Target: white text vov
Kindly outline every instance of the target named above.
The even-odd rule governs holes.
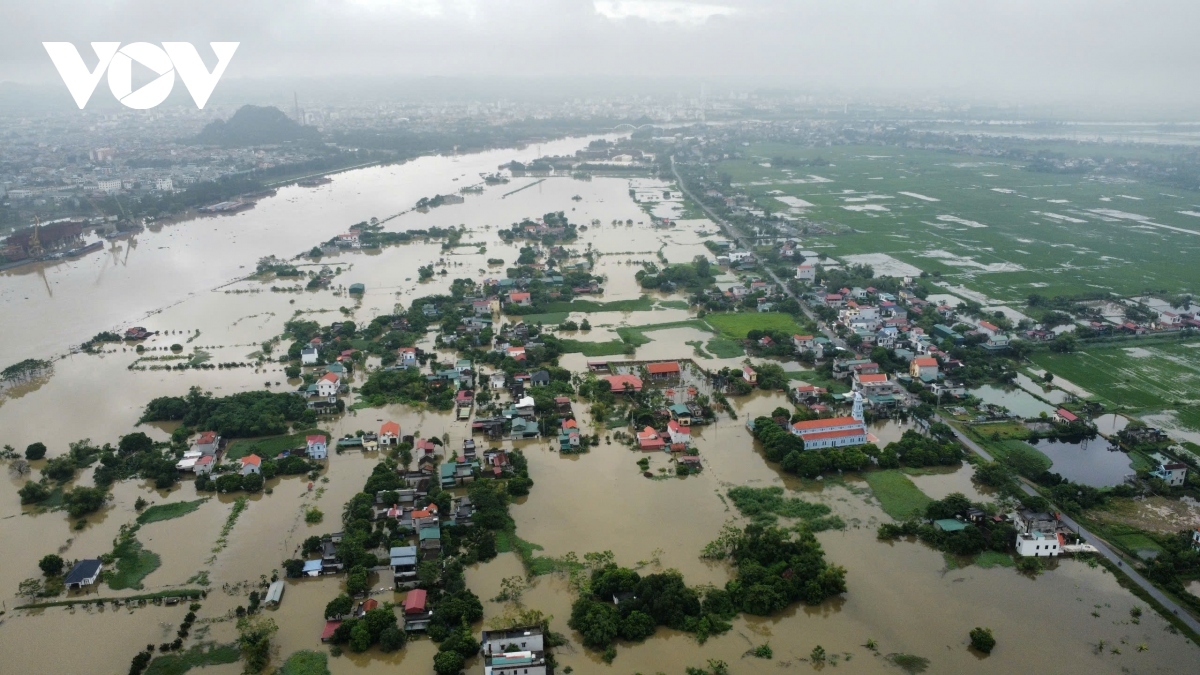
[[[121,103],[130,108],[142,110],[152,108],[163,102],[172,91],[177,72],[198,107],[202,110],[240,43],[236,42],[209,42],[210,47],[218,59],[213,71],[208,71],[195,47],[188,42],[164,42],[161,47],[147,42],[130,43],[122,47],[120,42],[90,42],[98,60],[95,70],[89,70],[77,48],[70,42],[42,42],[79,109],[83,109],[106,71],[110,90]],[[132,65],[136,61],[159,76],[136,91],[132,91]]]

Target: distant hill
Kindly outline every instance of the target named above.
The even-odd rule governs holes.
[[[314,140],[319,137],[316,129],[299,125],[277,108],[246,105],[236,111],[230,119],[211,122],[195,137],[194,142],[205,145],[242,146],[272,144],[302,140]]]

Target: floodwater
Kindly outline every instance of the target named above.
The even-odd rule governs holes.
[[[705,252],[698,230],[712,230],[708,221],[682,221],[673,229],[653,229],[645,212],[628,198],[628,180],[600,178],[585,182],[555,177],[514,194],[537,179],[520,179],[467,197],[467,203],[407,214],[386,224],[389,231],[465,224],[470,245],[444,253],[438,244],[411,244],[374,253],[346,252],[321,261],[343,270],[336,285],[367,284],[361,303],[335,292],[271,293],[272,281],[230,281],[251,271],[258,257],[302,252],[359,221],[400,212],[421,197],[451,191],[510,158],[530,159],[533,151],[504,150],[459,157],[434,157],[342,174],[321,188],[288,188],[235,216],[164,225],[101,255],[0,274],[0,309],[9,320],[0,326],[0,363],[59,354],[99,331],[137,323],[167,333],[147,341],[143,358],[119,344],[98,355],[75,354],[56,361],[53,376],[0,394],[0,428],[15,447],[42,440],[56,457],[79,437],[110,443],[133,430],[146,400],[199,386],[219,394],[263,388],[291,389],[279,365],[199,371],[138,370],[161,364],[173,342],[206,352],[213,363],[245,362],[299,310],[325,324],[347,314],[359,324],[423,294],[445,292],[452,278],[497,276],[486,258],[515,259],[520,246],[501,243],[495,231],[525,217],[559,210],[589,228],[571,248],[601,252],[596,270],[607,276],[604,300],[633,299],[642,294],[632,277],[641,261],[655,261],[657,250],[677,262]],[[510,509],[520,534],[548,556],[611,550],[620,564],[681,571],[689,583],[722,585],[732,576],[728,565],[699,559],[702,547],[738,516],[723,494],[733,485],[781,486],[830,505],[849,528],[819,534],[830,562],[847,567],[850,592],[818,607],[796,606],[775,618],[739,617],[730,632],[699,645],[689,636],[664,630],[641,645],[620,644],[612,668],[581,646],[566,624],[573,595],[561,576],[538,577],[524,596],[524,604],[553,616],[552,627],[571,638],[558,660],[578,672],[678,672],[716,657],[740,672],[775,672],[782,666],[809,667],[803,660],[818,643],[849,672],[897,672],[862,644],[874,638],[883,654],[902,652],[930,658],[930,672],[1016,673],[1054,663],[1054,672],[1167,671],[1196,658],[1196,649],[1148,613],[1137,627],[1126,622],[1135,600],[1103,572],[1066,560],[1034,581],[1005,568],[946,571],[941,555],[917,543],[879,543],[874,529],[888,519],[856,480],[801,481],[765,461],[744,426],[746,420],[790,405],[783,394],[756,391],[733,402],[737,416],[692,431],[706,469],[700,474],[676,479],[664,453],[648,455],[606,442],[585,455],[561,457],[543,441],[521,441],[536,486]],[[121,525],[134,522],[136,498],[163,503],[208,497],[193,514],[141,527],[138,538],[162,563],[143,580],[146,592],[209,582],[192,640],[233,641],[234,611],[311,535],[339,530],[341,507],[363,484],[379,457],[349,452],[334,456],[311,492],[306,477],[273,479],[222,536],[234,499],[197,494],[189,481],[167,493],[135,480],[115,485],[110,503],[77,530],[63,512],[21,510],[15,493],[22,480],[0,481],[0,596],[7,613],[0,617],[0,649],[11,672],[124,672],[138,649],[171,637],[187,608],[11,610],[20,580],[38,575],[37,561],[48,552],[79,559],[108,552]],[[324,604],[343,590],[343,576],[289,581],[280,608],[265,613],[278,623],[274,664],[299,649],[318,649]],[[459,447],[470,428],[447,414],[392,406],[363,410],[320,423],[336,436],[397,420],[405,434],[450,435],[449,448]],[[374,651],[330,659],[333,673],[431,672],[435,645],[418,639],[396,655]],[[510,609],[491,601],[504,578],[524,574],[513,553],[466,572],[490,619]],[[616,325],[648,325],[689,318],[686,309],[588,313],[595,330],[576,339],[612,340]],[[642,359],[692,358],[689,342],[712,337],[692,327],[647,332],[652,341],[627,358]],[[956,491],[983,501],[966,468],[912,477],[932,497]],[[982,661],[967,650],[967,631],[977,624],[994,628],[1001,646]],[[1146,653],[1094,654],[1097,641],[1149,645]],[[907,427],[887,420],[870,429],[882,445],[898,439]],[[417,283],[414,267],[439,261],[448,274]],[[374,578],[377,599],[397,601],[386,575]],[[746,651],[769,641],[776,653],[773,661],[749,658]],[[588,139],[545,144],[541,152],[570,153]],[[302,514],[312,505],[326,513],[323,523],[307,525]],[[582,372],[587,359],[575,353],[562,358],[563,365]],[[739,359],[698,359],[707,369],[740,363]],[[575,405],[584,433],[593,431],[585,404]],[[635,461],[645,455],[657,480],[644,479]],[[141,427],[155,438],[166,439],[170,425]],[[38,340],[28,340],[18,326],[38,325]],[[238,673],[237,664],[211,669],[214,675]],[[102,588],[104,598],[137,594]],[[77,484],[91,484],[91,469],[82,471]],[[638,188],[660,188],[658,182],[639,180]]]
[[[1123,482],[1125,476],[1133,472],[1129,458],[1124,452],[1112,448],[1108,441],[1101,437],[1077,442],[1058,441],[1054,439],[1039,439],[1031,444],[1052,460],[1053,464],[1050,470],[1072,481],[1096,487],[1114,486]]]
[[[1092,419],[1098,432],[1105,437],[1112,436],[1122,431],[1129,424],[1129,418],[1122,415],[1114,414],[1105,414]]]
[[[969,393],[987,403],[1005,407],[1013,414],[1023,418],[1036,418],[1042,413],[1050,414],[1054,412],[1054,408],[1037,399],[1028,392],[1018,387],[1003,388],[988,384],[972,389]]]

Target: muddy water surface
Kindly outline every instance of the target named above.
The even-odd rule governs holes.
[[[648,454],[655,479],[644,478],[635,462],[644,454],[611,443],[576,457],[561,457],[542,441],[521,442],[537,485],[511,509],[521,537],[543,547],[539,556],[611,550],[622,565],[679,569],[691,584],[725,584],[732,571],[697,555],[726,522],[740,518],[722,495],[732,485],[781,486],[830,505],[849,528],[819,534],[831,562],[847,567],[850,593],[815,608],[799,606],[772,618],[739,617],[730,632],[698,646],[690,636],[664,631],[639,646],[622,644],[611,668],[583,648],[566,626],[573,597],[564,577],[535,578],[523,602],[554,617],[552,626],[572,639],[558,660],[580,672],[677,672],[719,657],[740,673],[811,667],[802,660],[819,643],[849,672],[898,672],[861,644],[874,638],[883,654],[902,651],[931,659],[930,672],[1022,672],[1054,663],[1054,672],[1177,672],[1198,653],[1148,612],[1137,627],[1126,622],[1135,600],[1104,573],[1067,560],[1034,580],[1004,568],[946,571],[941,555],[917,543],[878,543],[874,529],[887,519],[856,480],[800,481],[765,461],[743,424],[789,402],[782,394],[757,391],[735,402],[736,413],[693,432],[705,471],[683,479],[672,477],[666,454]],[[641,261],[683,261],[705,251],[697,230],[713,230],[708,221],[684,221],[671,229],[653,229],[646,214],[628,197],[629,181],[551,179],[514,193],[537,179],[520,179],[467,198],[467,203],[403,215],[387,224],[389,230],[465,225],[471,245],[443,252],[439,243],[393,247],[377,253],[344,252],[321,262],[343,270],[335,284],[366,283],[361,302],[335,292],[270,293],[285,280],[247,280],[210,290],[252,270],[258,256],[302,252],[358,221],[403,211],[419,197],[448,192],[506,160],[531,154],[500,151],[462,157],[425,158],[404,165],[345,173],[320,189],[288,188],[241,215],[157,227],[103,255],[0,275],[0,307],[9,321],[0,327],[0,362],[53,355],[103,329],[137,323],[170,333],[147,341],[146,357],[162,357],[173,342],[208,352],[213,363],[246,361],[299,310],[324,324],[346,315],[360,324],[424,294],[446,292],[452,279],[500,276],[487,258],[515,259],[521,246],[501,243],[495,231],[525,217],[563,209],[572,222],[590,225],[571,248],[601,252],[597,272],[607,275],[605,301],[642,296],[633,276]],[[148,591],[194,585],[207,576],[209,594],[200,613],[203,640],[234,640],[233,612],[308,536],[338,530],[342,505],[360,488],[379,457],[349,452],[334,456],[311,492],[303,476],[268,481],[269,494],[254,495],[222,541],[234,498],[197,495],[189,481],[166,493],[134,480],[114,486],[112,502],[77,530],[61,511],[23,514],[15,494],[21,480],[0,481],[0,540],[14,544],[0,549],[0,594],[11,609],[20,580],[37,575],[37,559],[53,551],[74,559],[109,551],[121,525],[134,522],[136,498],[160,503],[209,497],[199,510],[177,519],[143,526],[138,539],[162,560],[143,582]],[[279,365],[204,371],[129,370],[171,362],[144,359],[122,344],[98,356],[76,354],[57,362],[52,378],[6,392],[0,402],[0,428],[15,447],[43,440],[55,457],[80,437],[108,443],[133,430],[146,400],[197,386],[222,394],[261,388],[290,389]],[[137,649],[170,637],[186,609],[150,606],[132,611],[50,609],[7,613],[0,624],[0,650],[14,672],[124,672]],[[318,649],[324,605],[343,590],[343,576],[289,581],[281,608],[267,612],[277,623],[276,662],[297,649]],[[396,420],[405,434],[450,435],[449,448],[459,447],[469,428],[449,415],[389,406],[320,423],[337,436]],[[420,639],[398,654],[347,655],[330,660],[334,673],[430,672],[435,645]],[[492,601],[503,579],[524,573],[515,554],[469,568],[466,577],[492,619],[510,608]],[[686,309],[586,314],[597,329],[576,339],[614,340],[613,328],[684,320]],[[712,336],[693,327],[647,332],[652,341],[636,350],[636,360],[692,357],[690,342]],[[958,490],[980,501],[965,469],[912,477],[933,498]],[[966,650],[966,631],[977,624],[994,628],[1001,646],[983,661]],[[871,429],[881,444],[898,439],[907,427],[886,421]],[[777,654],[772,662],[747,657],[746,650],[769,641]],[[418,283],[416,267],[431,262],[448,273]],[[11,331],[32,323],[45,327],[36,344]],[[374,578],[378,599],[397,601],[386,576]],[[1097,641],[1123,645],[1123,655],[1094,654]],[[313,506],[326,513],[321,524],[304,523],[304,509]],[[562,364],[582,372],[588,359],[572,353]],[[699,360],[708,368],[740,364],[741,358]],[[578,139],[541,150],[565,153],[584,144]],[[148,434],[165,440],[171,426],[144,426]],[[594,426],[577,403],[585,433]],[[71,649],[60,649],[62,635],[74,635]],[[104,597],[134,594],[103,589]],[[91,484],[88,469],[77,482]]]

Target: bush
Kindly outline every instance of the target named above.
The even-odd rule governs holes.
[[[990,629],[979,627],[975,627],[969,634],[972,647],[988,655],[994,648],[996,641]]]
[[[323,519],[323,512],[315,507],[306,509],[305,518],[306,523],[313,524],[320,523]]]
[[[46,446],[40,442],[36,442],[27,446],[25,453],[25,458],[28,460],[39,460],[45,457],[47,450]]]
[[[458,653],[454,651],[444,651],[437,654],[434,658],[434,664],[435,672],[439,675],[457,675],[462,669],[464,662],[463,657]]]
[[[65,565],[64,561],[60,556],[53,554],[48,554],[39,561],[39,567],[47,578],[60,575],[63,571]]]
[[[46,499],[50,496],[50,491],[45,485],[31,481],[27,481],[23,487],[18,490],[21,499],[21,504],[31,504],[40,502]]]

